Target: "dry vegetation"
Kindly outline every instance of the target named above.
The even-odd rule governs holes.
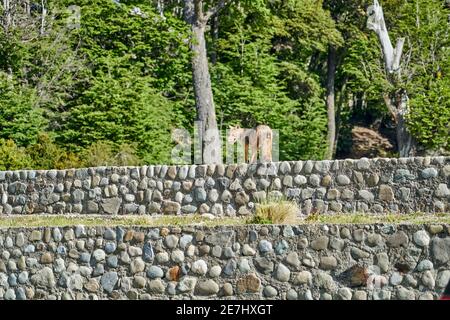
[[[272,205],[268,204],[259,206],[259,213],[251,217],[227,217],[217,218],[203,217],[199,215],[185,216],[117,216],[113,217],[97,216],[58,216],[52,215],[30,216],[4,216],[0,217],[0,228],[7,228],[59,226],[72,226],[76,225],[95,226],[140,226],[145,227],[168,226],[179,226],[198,225],[211,227],[216,226],[256,224],[295,224],[299,225],[310,224],[378,224],[382,223],[401,224],[424,224],[441,223],[450,224],[450,214],[443,214],[435,215],[419,213],[407,215],[390,214],[386,215],[378,216],[363,214],[333,215],[311,215],[307,217],[295,217],[292,213],[294,208],[288,203],[280,203],[282,204]]]

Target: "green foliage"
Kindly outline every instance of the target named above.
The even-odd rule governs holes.
[[[48,12],[44,33],[40,33],[41,17],[37,11],[30,15],[18,7],[13,13],[15,24],[0,28],[0,167],[6,170],[32,167],[38,169],[107,165],[137,165],[143,163],[169,163],[172,146],[171,130],[180,126],[191,130],[196,115],[192,84],[189,26],[182,19],[182,1],[165,1],[164,19],[157,11],[153,2],[145,0],[80,0],[47,0]],[[339,121],[339,149],[351,149],[351,130],[355,124],[369,127],[379,125],[393,132],[394,124],[383,100],[383,94],[393,96],[400,90],[407,90],[409,98],[408,128],[425,149],[450,151],[450,39],[449,8],[440,0],[382,0],[387,26],[393,42],[399,37],[406,37],[401,76],[394,79],[385,73],[380,46],[375,34],[366,28],[367,17],[365,12],[368,2],[361,0],[246,0],[232,3],[218,15],[218,37],[206,33],[208,51],[217,58],[210,66],[219,127],[224,131],[230,125],[237,124],[249,128],[263,123],[280,131],[280,160],[323,159],[326,143],[327,120],[325,100],[327,73],[327,51],[329,46],[337,47],[336,98]],[[67,5],[81,6],[81,28],[71,28],[68,24]],[[217,0],[207,0],[205,9],[216,4]],[[140,9],[140,14],[132,13],[135,7]]]
[[[13,140],[8,140],[0,139],[0,170],[5,171],[3,170],[7,170],[32,169],[32,162],[30,157],[26,153],[23,148],[18,147]]]
[[[403,67],[402,74],[397,87],[406,88],[410,99],[410,108],[408,116],[408,127],[417,140],[427,148],[435,150],[441,148],[450,151],[450,62],[450,24],[448,20],[450,13],[450,8],[444,6],[442,1],[428,0],[423,0],[416,2],[392,0],[387,8],[396,8],[396,15],[389,20],[396,22],[392,29],[394,35],[406,37],[405,57]]]
[[[412,134],[425,146],[433,150],[441,148],[445,150],[450,150],[450,76],[444,79],[431,81],[427,88],[416,88],[414,96],[410,101],[411,106],[411,110],[408,115],[408,127]]]
[[[88,80],[83,91],[78,98],[70,102],[69,109],[61,117],[58,141],[78,151],[97,141],[109,141],[116,145],[134,144],[138,155],[145,163],[155,163],[168,162],[172,145],[170,138],[171,129],[184,121],[181,116],[184,112],[186,96],[183,82],[187,82],[186,78],[189,55],[187,45],[182,46],[182,41],[188,38],[185,26],[173,18],[162,20],[147,3],[139,3],[142,15],[131,14],[134,3],[116,5],[113,1],[98,0],[81,3],[82,12],[81,28],[78,35],[84,40],[80,51],[86,58],[90,66]]]
[[[142,162],[136,154],[135,150],[132,146],[128,145],[115,145],[111,142],[107,141],[98,141],[91,145],[82,152],[84,166],[88,167],[105,166],[136,166],[142,164]]]
[[[26,146],[36,141],[37,135],[45,126],[46,122],[41,109],[34,107],[34,102],[37,98],[34,89],[22,85],[9,78],[8,75],[0,71],[0,138],[13,140],[20,146]]]
[[[138,147],[138,155],[147,162],[160,162],[167,161],[170,154],[171,111],[167,101],[152,90],[145,77],[135,78],[131,69],[118,68],[118,71],[112,70],[108,73],[98,72],[98,76],[94,78],[90,88],[85,90],[79,100],[80,104],[73,107],[64,120],[59,138],[62,143],[73,146],[74,150],[81,151],[80,147],[85,147],[96,141],[107,140],[119,145],[131,143],[135,143]],[[111,73],[117,73],[114,78]]]
[[[265,11],[260,7],[255,8],[247,7],[241,10],[230,9],[230,14],[221,20],[221,26],[224,30],[214,46],[220,59],[212,69],[213,86],[219,121],[222,125],[239,123],[242,127],[254,127],[259,124],[266,124],[280,132],[280,160],[299,159],[322,159],[325,149],[324,141],[326,133],[326,110],[323,98],[324,91],[320,83],[320,76],[309,71],[307,61],[311,52],[317,50],[325,50],[329,43],[338,43],[342,40],[339,35],[333,28],[333,20],[313,1],[266,2]],[[317,10],[319,14],[312,18],[307,12]],[[317,27],[318,31],[310,32]],[[265,23],[261,29],[261,21]]]
[[[82,161],[76,154],[69,152],[58,146],[48,134],[41,132],[37,138],[37,142],[28,146],[25,151],[30,158],[33,164],[33,169],[61,169],[83,167],[85,159]]]

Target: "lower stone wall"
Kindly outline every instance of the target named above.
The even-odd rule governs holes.
[[[450,278],[450,225],[335,225],[265,226],[247,225],[208,228],[199,226],[160,228],[97,227],[29,228],[0,229],[0,299],[254,299],[437,299]]]

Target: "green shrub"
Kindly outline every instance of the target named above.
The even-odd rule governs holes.
[[[26,153],[24,149],[17,146],[13,140],[8,140],[0,139],[0,170],[4,171],[5,170],[11,170],[32,169],[32,159]]]

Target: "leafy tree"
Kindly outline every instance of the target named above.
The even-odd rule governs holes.
[[[32,161],[30,157],[26,153],[23,148],[19,147],[15,144],[13,140],[8,140],[0,139],[0,170],[4,171],[5,170],[11,170],[32,169]]]
[[[36,94],[34,89],[20,84],[3,72],[0,72],[0,138],[11,139],[19,146],[26,146],[36,141],[38,133],[43,130],[46,125],[46,121],[42,110],[34,106],[34,102],[37,98]]]

